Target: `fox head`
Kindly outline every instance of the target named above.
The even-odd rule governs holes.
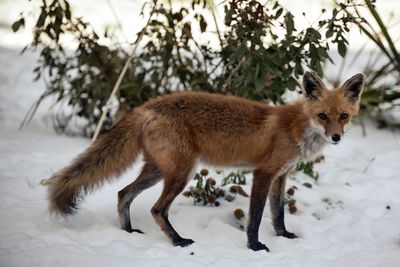
[[[321,79],[314,73],[310,72],[306,72],[303,77],[303,88],[306,101],[305,110],[310,119],[311,127],[318,132],[330,143],[337,144],[342,140],[346,128],[350,123],[353,115],[358,114],[360,98],[364,84],[364,78],[363,74],[357,74],[349,79],[340,87],[334,90],[327,90]]]

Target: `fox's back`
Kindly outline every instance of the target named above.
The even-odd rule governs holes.
[[[273,108],[265,104],[260,103],[233,96],[227,96],[205,93],[190,92],[188,93],[179,93],[157,98],[146,103],[142,107],[146,109],[151,110],[158,121],[162,121],[164,135],[174,135],[178,138],[188,140],[191,146],[194,146],[202,156],[204,160],[209,160],[216,163],[223,164],[229,164],[235,158],[241,157],[243,161],[250,161],[260,155],[257,150],[249,151],[249,147],[260,147],[260,143],[265,143],[265,132],[266,120],[271,114]],[[154,122],[159,124],[162,122]]]
[[[271,107],[264,104],[233,96],[226,96],[215,94],[195,92],[188,92],[184,93],[177,93],[157,98],[144,104],[143,107],[155,111],[155,113],[165,117],[172,121],[178,121],[193,129],[201,132],[205,130],[211,131],[215,134],[222,134],[226,132],[230,133],[247,131],[251,132],[260,127],[271,112]]]

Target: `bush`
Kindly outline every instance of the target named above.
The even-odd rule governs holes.
[[[119,92],[115,100],[118,111],[108,112],[103,130],[109,128],[115,119],[130,109],[155,96],[181,90],[200,90],[225,94],[231,94],[266,102],[283,103],[282,97],[286,90],[295,90],[299,88],[298,79],[303,73],[305,67],[315,70],[319,75],[323,76],[322,63],[329,58],[328,52],[334,44],[343,56],[346,52],[348,24],[353,22],[353,18],[345,13],[346,5],[337,7],[330,12],[323,11],[319,21],[304,29],[298,29],[292,14],[286,10],[277,2],[268,2],[264,5],[256,0],[230,1],[225,4],[225,12],[224,29],[213,20],[205,19],[206,15],[213,17],[213,12],[207,0],[194,0],[190,6],[184,6],[176,10],[165,4],[161,4],[155,0],[142,9],[150,21],[141,31],[140,48],[133,58],[133,63],[122,81]],[[129,53],[123,49],[111,34],[106,35],[115,45],[106,46],[99,44],[99,35],[83,19],[74,17],[66,0],[43,1],[34,31],[34,38],[29,47],[40,51],[38,65],[34,70],[38,80],[42,75],[47,77],[46,90],[35,106],[39,105],[41,100],[50,95],[57,96],[57,103],[64,103],[70,107],[70,113],[55,120],[55,128],[65,132],[71,119],[77,117],[86,119],[83,134],[92,135],[106,101],[125,62],[129,57]],[[68,53],[60,41],[61,35],[72,35],[78,45],[73,53]],[[25,23],[22,17],[12,26],[15,31]],[[210,31],[209,21],[214,21],[216,31]],[[194,27],[200,29],[200,34],[193,34]],[[212,37],[217,45],[209,44]]]

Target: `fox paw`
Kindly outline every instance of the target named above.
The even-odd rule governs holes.
[[[285,231],[280,232],[279,231],[278,236],[282,236],[287,238],[290,239],[294,239],[299,237],[296,234],[289,232],[285,230]]]
[[[143,234],[145,233],[138,229],[128,228],[124,228],[126,229],[122,229],[130,233],[138,233]]]
[[[179,239],[173,242],[174,246],[175,246],[185,247],[190,245],[195,242],[191,239],[182,238],[180,239]]]
[[[255,251],[264,250],[268,252],[269,252],[269,251],[268,247],[264,244],[258,241],[254,242],[248,244],[248,248],[249,248]]]

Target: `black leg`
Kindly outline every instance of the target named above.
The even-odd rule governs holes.
[[[143,167],[141,172],[137,179],[132,183],[125,187],[125,188],[118,192],[118,209],[120,220],[121,225],[121,229],[122,229],[131,233],[132,232],[143,233],[140,229],[133,229],[131,225],[130,214],[130,206],[135,197],[143,191],[148,188],[154,185],[160,181],[162,177],[162,173],[161,172],[154,162],[147,162]]]
[[[260,170],[255,170],[253,173],[253,182],[250,202],[249,219],[247,230],[248,242],[248,247],[254,251],[263,250],[270,251],[263,243],[259,242],[258,237],[259,227],[260,225],[267,196],[271,182],[271,178],[272,176],[267,173]]]

